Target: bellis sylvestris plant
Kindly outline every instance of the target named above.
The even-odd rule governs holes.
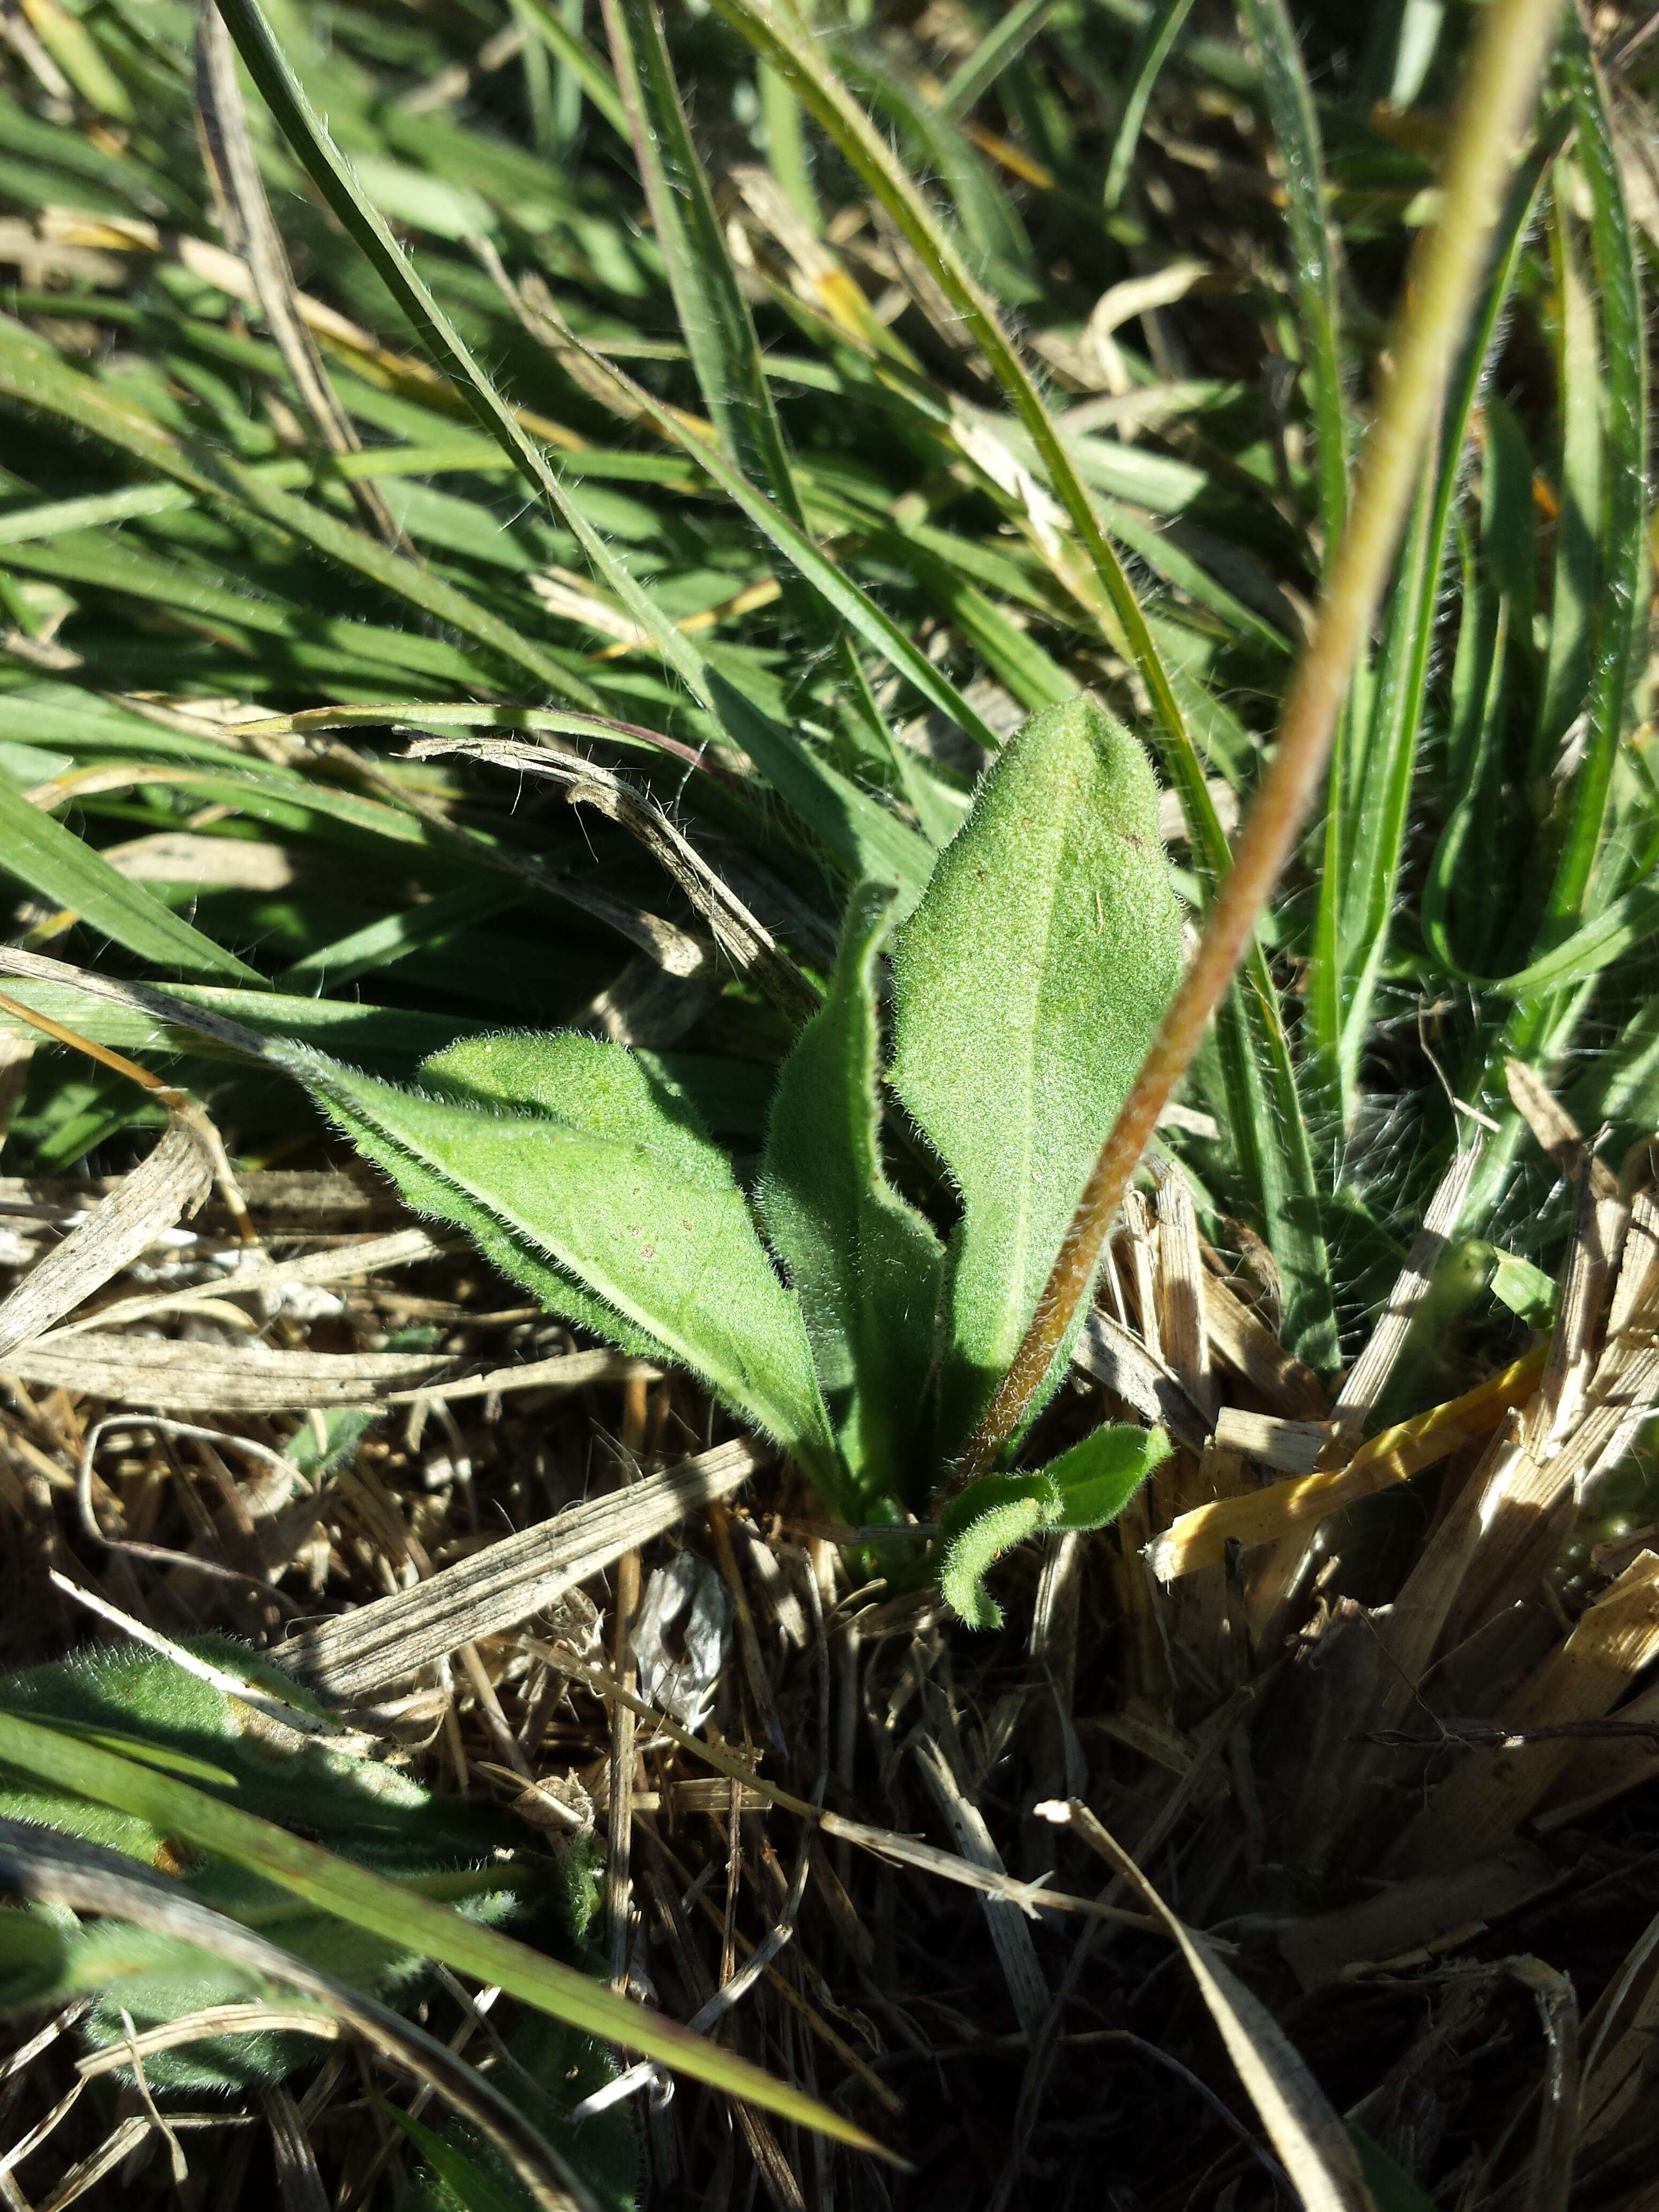
[[[1037,714],[1004,746],[908,915],[897,891],[868,882],[854,891],[823,1007],[801,1031],[777,1083],[753,1201],[681,1092],[620,1045],[573,1033],[514,1033],[463,1041],[423,1062],[418,1089],[401,1089],[296,1047],[274,1052],[421,1212],[465,1228],[489,1258],[555,1311],[630,1352],[690,1370],[734,1418],[779,1441],[831,1510],[860,1525],[926,1512],[940,1497],[939,1572],[949,1602],[975,1626],[1000,1620],[982,1575],[1000,1551],[1043,1528],[1096,1528],[1112,1519],[1168,1448],[1159,1431],[1103,1427],[1039,1473],[992,1474],[951,1497],[952,1462],[1024,1335],[1095,1157],[1153,1036],[1179,972],[1179,917],[1158,834],[1156,783],[1138,743],[1094,702],[1081,697]],[[945,1237],[890,1177],[886,1086],[960,1196],[959,1218]],[[1028,1413],[1025,1429],[1064,1371],[1064,1348]],[[890,959],[891,1018],[884,1025],[878,962]]]

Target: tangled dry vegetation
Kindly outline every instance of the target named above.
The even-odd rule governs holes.
[[[665,1364],[594,1346],[352,1159],[297,1092],[228,1060],[252,1027],[404,1080],[428,1054],[508,1022],[617,1038],[684,1088],[746,1176],[774,1080],[872,854],[922,882],[984,762],[1024,715],[1089,687],[1149,736],[1183,899],[1209,906],[1341,523],[1380,331],[1432,189],[1462,28],[1438,7],[1378,8],[1367,42],[1278,5],[1026,0],[1004,15],[865,8],[809,40],[761,0],[674,12],[661,56],[647,4],[273,8],[280,40],[356,166],[332,197],[315,126],[168,0],[0,0],[0,258],[18,276],[0,324],[0,865],[25,894],[0,953],[0,1881],[56,1939],[81,1918],[242,1952],[230,1992],[122,2012],[143,1947],[39,1997],[43,1954],[1,1955],[0,2191],[10,2212],[96,2203],[502,2212],[528,2176],[544,2203],[919,2207],[1656,2212],[1659,1227],[1644,275],[1656,228],[1648,22],[1572,18],[1510,198],[1321,817],[1135,1190],[1042,1444],[1060,1451],[1104,1419],[1164,1428],[1176,1449],[1113,1528],[1048,1535],[993,1569],[1004,1626],[969,1635],[878,1532],[835,1526],[795,1469]],[[30,1668],[136,1639],[232,1710],[249,1742],[143,1739],[117,1707],[66,1716],[64,1759],[149,1761],[154,1883],[17,1834]],[[213,1923],[166,1918],[234,1831],[189,1826],[241,1781],[327,1928],[222,1887]],[[326,1789],[265,1798],[270,1745],[316,1742],[446,1839],[413,1869],[332,1826]],[[706,2039],[635,2064],[529,2031],[605,1983]],[[386,1885],[340,1887],[349,1852],[400,1881],[411,1929],[392,1998],[354,1953]],[[233,2093],[190,2057],[284,2050]],[[472,1895],[467,1943],[440,1954],[434,1902]],[[526,1978],[530,1938],[589,1977]]]
[[[1113,1531],[1058,1539],[1000,1577],[1012,1625],[994,1639],[953,1634],[933,1595],[859,1585],[844,1541],[763,1446],[718,1437],[686,1382],[614,1352],[586,1351],[354,1172],[253,1172],[177,1228],[178,1181],[0,1184],[20,1278],[3,1421],[7,1664],[75,1644],[110,1619],[173,1638],[213,1625],[275,1650],[305,1684],[357,1707],[456,1797],[498,1801],[558,1848],[597,1837],[608,1897],[631,1898],[629,1987],[827,2098],[917,2169],[912,2180],[690,2084],[640,2116],[655,2187],[725,2202],[751,2169],[773,2203],[1029,2201],[1033,2187],[1081,2188],[1080,2146],[1112,2159],[1119,2203],[1251,2202],[1278,2167],[1241,2089],[1288,2096],[1316,2142],[1332,2108],[1363,2130],[1378,2204],[1409,2204],[1400,2172],[1433,2175],[1448,2203],[1645,2204],[1656,2144],[1647,2081],[1659,1972],[1644,1816],[1659,1765],[1659,1531],[1614,1516],[1597,1472],[1620,1461],[1659,1389],[1659,1215],[1650,1146],[1610,1173],[1549,1097],[1516,1075],[1522,1109],[1574,1194],[1554,1330],[1460,1396],[1378,1431],[1370,1421],[1425,1300],[1473,1152],[1446,1182],[1382,1316],[1333,1403],[1203,1238],[1178,1170],[1132,1203],[1062,1420],[1091,1401],[1165,1424],[1181,1447]],[[188,2163],[210,2129],[216,2202],[252,2202],[272,2142],[285,2203],[365,2203],[399,2147],[371,2067],[343,2045],[295,2091],[267,2089],[254,2112],[167,2112]],[[107,2176],[159,2186],[162,2141],[138,2092],[74,2100],[121,2052],[76,2058],[72,2008],[31,2033],[7,2065],[12,2201],[58,2207]],[[454,1984],[425,2009],[463,2051],[490,2043],[489,2013]]]

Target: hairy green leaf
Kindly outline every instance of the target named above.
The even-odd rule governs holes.
[[[1004,1614],[985,1586],[985,1575],[998,1558],[1029,1536],[1046,1531],[1092,1531],[1115,1521],[1149,1474],[1169,1456],[1170,1445],[1163,1430],[1108,1425],[1095,1431],[1047,1467],[1031,1473],[988,1475],[969,1485],[945,1507],[939,1516],[940,1587],[946,1601],[969,1626],[988,1629],[1001,1626]]]
[[[1035,715],[1006,745],[982,781],[970,817],[941,854],[921,905],[895,939],[895,1088],[954,1176],[964,1215],[953,1247],[941,1441],[948,1452],[965,1432],[1020,1342],[1099,1147],[1153,1037],[1179,972],[1179,917],[1158,832],[1157,790],[1147,760],[1132,736],[1090,700],[1081,698]]]
[[[925,1494],[930,1423],[928,1407],[943,1261],[939,1243],[927,1221],[890,1188],[881,1161],[876,961],[893,915],[893,893],[868,884],[856,891],[848,909],[839,958],[825,1005],[801,1033],[781,1073],[770,1116],[759,1195],[765,1229],[796,1290],[836,1432],[866,1516],[884,1500]]]
[[[1042,1470],[1055,1496],[1047,1524],[1057,1529],[1086,1531],[1102,1528],[1115,1521],[1148,1476],[1170,1456],[1170,1446],[1164,1431],[1118,1424],[1097,1428]]]
[[[577,1317],[623,1342],[647,1343],[700,1376],[731,1412],[782,1441],[834,1490],[835,1458],[798,1303],[774,1271],[726,1158],[705,1137],[683,1095],[620,1046],[575,1036],[520,1036],[469,1040],[427,1066],[434,1091],[406,1091],[352,1071],[304,1047],[270,1049],[422,1210],[465,1226],[507,1270],[567,1312],[558,1279],[572,1283],[593,1303]]]
[[[1002,1626],[1005,1613],[985,1586],[985,1576],[998,1558],[1043,1528],[1052,1496],[1042,1474],[988,1475],[971,1486],[940,1515],[939,1538],[941,1549],[940,1588],[947,1605],[970,1627],[989,1631]]]

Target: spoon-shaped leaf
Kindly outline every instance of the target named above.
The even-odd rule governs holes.
[[[1158,831],[1157,790],[1146,757],[1130,734],[1092,702],[1082,697],[1036,714],[1006,746],[983,780],[970,817],[939,858],[920,908],[895,937],[895,1088],[957,1181],[965,1212],[954,1246],[941,1442],[948,1453],[958,1444],[1021,1341],[1097,1153],[1152,1042],[1179,972],[1179,918]]]

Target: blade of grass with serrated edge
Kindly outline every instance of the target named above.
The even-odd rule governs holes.
[[[263,980],[255,970],[197,930],[143,884],[127,878],[94,849],[28,800],[3,773],[0,772],[0,874],[9,875],[60,908],[72,909],[100,934],[155,967],[195,977],[216,977],[258,985]]]
[[[196,36],[196,99],[200,139],[227,242],[248,264],[267,330],[283,360],[289,380],[324,447],[336,457],[358,449],[360,441],[329,380],[316,341],[298,314],[293,269],[273,219],[248,128],[233,50],[221,18],[210,6],[198,13]],[[362,521],[383,541],[405,555],[411,550],[372,479],[348,480]]]
[[[1253,965],[1218,1011],[1215,1044],[1227,1095],[1229,1134],[1235,1151],[1243,1189],[1253,1194],[1283,1288],[1282,1341],[1292,1355],[1322,1374],[1336,1368],[1340,1351],[1327,1242],[1321,1223],[1321,1191],[1296,1072],[1276,994],[1261,988]]]
[[[597,575],[646,632],[691,695],[711,710],[783,798],[831,849],[853,868],[920,888],[932,863],[929,845],[817,756],[795,733],[772,721],[726,677],[716,673],[574,506],[550,465],[500,397],[359,185],[350,167],[315,115],[255,0],[218,0],[246,67],[295,155],[442,370],[456,378],[459,394],[540,498],[544,498],[574,537]]]
[[[0,1765],[148,1821],[163,1833],[246,1867],[318,1909],[488,1983],[588,2033],[652,2057],[680,2073],[877,2155],[887,2155],[860,2130],[804,2093],[640,2005],[616,1996],[598,1982],[363,1866],[337,1857],[279,1826],[117,1754],[8,1714],[0,1714]]]
[[[1618,896],[1593,920],[1519,973],[1499,980],[1491,988],[1518,999],[1528,999],[1571,988],[1595,975],[1626,951],[1659,930],[1659,887],[1638,884]]]
[[[1313,100],[1303,65],[1301,52],[1285,0],[1242,0],[1242,9],[1261,62],[1263,91],[1284,168],[1287,217],[1301,335],[1304,347],[1316,431],[1316,469],[1320,524],[1327,555],[1334,547],[1346,511],[1348,462],[1346,410],[1341,365],[1341,330],[1333,240],[1327,220],[1323,156]]]
[[[389,804],[362,798],[319,781],[313,783],[287,769],[229,762],[222,766],[137,766],[88,771],[81,781],[95,781],[101,793],[125,783],[187,788],[280,827],[317,831],[317,822],[337,823],[397,842],[433,848],[471,869],[507,877],[576,908],[611,928],[673,973],[690,972],[698,961],[697,945],[679,929],[596,881],[562,873],[556,866],[404,798],[383,766],[334,747],[330,763],[359,775],[387,794]],[[76,796],[76,781],[54,787],[53,804],[66,802]]]
[[[1503,786],[1511,641],[1518,629],[1524,637],[1526,563],[1505,558],[1509,547],[1531,544],[1532,483],[1530,456],[1522,433],[1508,409],[1491,398],[1486,405],[1480,529],[1462,551],[1463,586],[1450,692],[1446,781],[1453,801],[1424,880],[1419,918],[1425,944],[1446,975],[1461,982],[1480,982],[1504,917],[1492,911],[1515,868],[1503,866]]]

